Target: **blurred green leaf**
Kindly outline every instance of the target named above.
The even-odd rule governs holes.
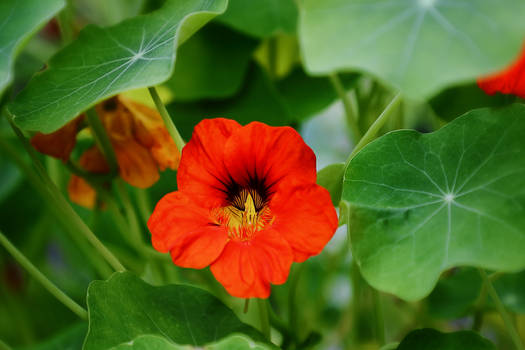
[[[176,54],[176,48],[203,25],[225,9],[228,0],[219,0],[212,3],[206,0],[170,0],[159,10],[150,14],[133,18],[109,28],[101,28],[93,25],[85,28],[79,35],[78,39],[62,50],[51,59],[48,69],[35,77],[9,107],[17,125],[26,130],[49,132],[56,130],[85,110],[102,100],[123,91],[157,84],[163,82],[171,75]]]
[[[495,110],[481,109],[470,112],[435,132],[423,135],[415,131],[405,130],[389,133],[371,143],[357,154],[346,171],[342,198],[350,203],[352,249],[363,275],[372,286],[408,300],[419,299],[430,293],[442,271],[457,265],[469,265],[503,271],[514,271],[525,268],[525,166],[520,160],[525,159],[525,106],[516,104],[507,108]]]
[[[509,96],[500,94],[490,95],[487,94],[475,84],[468,84],[447,89],[436,96],[429,101],[432,108],[438,116],[446,121],[450,121],[473,109],[485,107],[501,107],[509,103]]]
[[[522,272],[511,274],[506,274],[498,278],[493,284],[501,300],[505,305],[509,309],[516,313],[525,314],[525,271],[520,271]]]
[[[345,163],[338,163],[336,164],[332,164],[320,170],[317,174],[317,184],[323,187],[329,191],[334,206],[338,206],[341,199],[341,194],[342,190],[344,169]]]
[[[222,15],[217,18],[217,20],[232,27],[237,30],[252,36],[264,38],[280,33],[294,33],[297,21],[297,8],[293,0],[230,0],[227,11]]]
[[[20,350],[76,350],[81,349],[87,330],[87,323],[78,323],[64,330],[52,338],[37,345],[29,347],[25,347]]]
[[[244,335],[231,335],[222,340],[203,346],[199,346],[179,345],[157,336],[152,336],[141,336],[131,341],[112,348],[114,350],[124,350],[128,349],[139,350],[243,350],[247,349],[264,350],[275,349],[276,347],[259,343],[255,343],[252,339]]]
[[[236,93],[241,86],[253,52],[257,44],[256,40],[238,33],[224,26],[211,24],[203,28],[179,48],[177,60],[172,78],[165,83],[174,92],[174,99],[180,101],[196,100],[206,98],[219,98],[228,97]]]
[[[131,273],[116,273],[107,281],[93,281],[89,288],[87,299],[89,314],[89,329],[84,346],[85,350],[95,349],[100,350],[109,349],[120,344],[132,341],[142,335],[156,335],[178,344],[186,344],[201,345],[221,339],[229,334],[237,332],[244,333],[256,340],[263,340],[262,336],[255,329],[240,322],[233,312],[225,306],[221,302],[206,291],[194,287],[183,285],[168,285],[160,287],[154,287],[147,284]]]
[[[302,68],[297,68],[285,78],[278,82],[277,87],[291,112],[293,119],[297,121],[303,121],[317,114],[334,102],[338,97],[333,87],[327,77],[312,77],[305,74]],[[352,74],[342,76],[342,80],[346,88],[351,87],[357,81],[357,75]]]
[[[22,178],[20,172],[16,166],[12,163],[8,161],[4,155],[0,153],[0,203],[3,201],[14,191],[21,181]]]
[[[12,71],[15,57],[21,47],[33,34],[56,14],[64,5],[64,0],[48,0],[44,2],[39,0],[2,0],[0,3],[0,96],[12,80],[13,76]]]
[[[465,316],[471,307],[472,307],[479,297],[482,284],[482,280],[478,270],[471,268],[463,268],[454,272],[449,276],[442,278],[428,297],[427,301],[429,314],[433,317],[445,319],[456,319]]]
[[[402,1],[380,0],[371,2],[366,0],[300,0],[299,34],[304,59],[307,70],[313,73],[326,73],[343,69],[363,70],[376,75],[410,97],[421,99],[428,98],[447,86],[466,81],[473,80],[477,77],[502,68],[517,56],[523,42],[525,30],[525,2],[518,0],[503,0],[496,2],[489,0],[465,1],[431,0],[406,0]]]
[[[249,70],[244,84],[240,92],[232,98],[218,101],[209,101],[205,100],[191,103],[172,103],[167,106],[171,116],[184,139],[189,140],[194,127],[204,118],[208,118],[223,117],[233,119],[242,124],[246,124],[252,121],[260,121],[274,126],[287,125],[291,119],[289,111],[283,101],[281,97],[263,70],[258,65],[253,65]]]
[[[436,330],[427,328],[413,331],[407,335],[399,345],[398,350],[481,350],[497,350],[491,342],[472,331],[463,331],[451,333],[442,333]]]

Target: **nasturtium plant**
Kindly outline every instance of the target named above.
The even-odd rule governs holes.
[[[55,15],[65,4],[64,0],[51,0],[44,2],[37,0],[5,0],[0,3],[0,96],[12,80],[14,60],[20,48],[28,38]]]
[[[202,289],[183,285],[169,285],[158,287],[154,287],[144,282],[129,272],[114,274],[108,281],[96,281],[91,284],[88,291],[87,301],[89,313],[89,328],[83,349],[95,349],[99,350],[110,349],[123,343],[129,342],[142,335],[155,335],[163,338],[171,343],[175,343],[183,345],[189,344],[197,346],[216,341],[232,333],[244,333],[256,340],[262,340],[262,336],[253,328],[244,324],[225,306],[217,299]]]
[[[478,109],[463,115],[439,130],[426,135],[407,130],[392,132],[376,140],[360,151],[350,163],[344,176],[343,199],[350,203],[350,214],[352,249],[364,276],[372,286],[408,300],[420,299],[430,293],[442,271],[454,266],[468,265],[509,272],[525,268],[525,166],[520,160],[525,159],[525,106],[517,104],[503,109]]]
[[[300,0],[299,37],[307,71],[317,74],[325,74],[337,70],[356,70],[370,72],[390,85],[403,91],[407,96],[419,99],[428,98],[447,86],[475,79],[480,76],[502,68],[517,56],[525,35],[525,23],[522,19],[525,12],[525,3],[519,0],[506,0],[495,2],[491,0],[460,1],[438,0],[380,0],[371,2],[367,0]]]
[[[513,0],[0,0],[0,350],[279,350],[495,350],[525,350],[525,1]]]
[[[9,108],[16,124],[23,129],[48,133],[56,130],[96,103],[119,92],[154,85],[165,81],[172,73],[178,45],[182,43],[207,22],[225,10],[228,0],[209,1],[201,0],[180,1],[168,0],[162,8],[150,14],[126,20],[112,27],[102,28],[92,25],[87,27],[79,34],[79,38],[54,56],[49,63],[49,68],[37,75],[17,97]]]

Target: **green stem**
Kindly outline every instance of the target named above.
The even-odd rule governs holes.
[[[399,92],[387,106],[380,115],[374,122],[370,127],[365,134],[359,141],[352,151],[345,164],[345,168],[347,168],[350,162],[357,153],[376,137],[376,135],[391,115],[393,111],[401,101],[401,96]]]
[[[67,0],[66,5],[62,11],[58,14],[57,19],[62,38],[63,45],[67,45],[72,41],[74,36],[73,25],[72,21],[73,19],[73,7],[72,0]]]
[[[23,172],[30,183],[37,191],[43,199],[51,203],[56,203],[48,207],[50,211],[62,225],[65,230],[70,233],[71,239],[74,241],[85,256],[90,259],[93,265],[101,276],[106,277],[110,275],[112,271],[109,268],[104,262],[98,259],[93,255],[91,250],[87,248],[74,226],[71,226],[70,222],[64,214],[62,210],[57,203],[57,199],[50,190],[43,182],[19,155],[13,147],[1,138],[0,139],[0,148],[6,153],[8,157],[12,159]]]
[[[487,289],[488,293],[493,300],[498,311],[503,320],[507,330],[517,350],[525,350],[522,341],[509,313],[507,312],[492,283],[486,273],[483,269],[478,269],[483,279],[485,285]]]
[[[155,87],[149,87],[148,89],[153,100],[159,113],[163,119],[164,122],[167,129],[175,143],[179,151],[181,153],[183,148],[185,143],[172,120],[166,108],[162,102],[160,97]]]
[[[296,301],[297,293],[297,288],[299,283],[300,277],[307,263],[303,263],[299,264],[293,273],[289,286],[288,297],[288,308],[289,320],[288,328],[293,334],[298,336],[298,325],[297,318],[298,320],[297,313],[298,315],[297,308],[297,299]]]
[[[147,224],[148,221],[152,213],[152,211],[150,199],[147,190],[138,188],[136,188],[135,191],[139,212],[141,216],[144,223]]]
[[[79,232],[85,236],[85,237],[106,260],[116,271],[124,271],[125,269],[116,257],[111,253],[91,230],[82,220],[67,201],[62,194],[51,180],[28,141],[18,128],[9,120],[12,127],[32,159],[34,165],[42,180],[35,183],[37,186],[42,187],[41,193],[47,196],[54,203],[55,207],[60,213],[58,216],[59,220],[64,220],[67,228],[72,231],[73,236]]]
[[[271,341],[270,330],[269,316],[268,311],[267,299],[257,299],[259,311],[260,325],[262,334],[263,334],[266,339],[266,340]]]
[[[109,165],[111,174],[115,174],[118,170],[118,165],[116,156],[110,140],[98,115],[95,108],[90,108],[86,113],[88,123],[93,133],[94,138],[96,143],[102,152],[106,159]]]
[[[117,193],[118,193],[124,207],[128,221],[129,227],[135,243],[136,247],[141,247],[144,243],[141,230],[139,224],[136,213],[124,183],[121,179],[117,179],[116,182]]]
[[[13,245],[11,243],[4,234],[0,230],[0,244],[4,246],[8,252],[12,255],[19,264],[27,270],[29,274],[39,282],[53,295],[68,308],[82,319],[87,319],[87,311],[79,305],[62,291],[45,276]]]
[[[353,295],[353,299],[351,305],[352,323],[354,338],[354,340],[357,344],[360,340],[359,335],[360,335],[359,328],[359,324],[361,317],[361,311],[362,291],[363,285],[358,266],[354,259],[352,263],[351,272],[352,289]]]
[[[385,329],[383,312],[381,296],[380,292],[375,289],[371,287],[373,300],[374,304],[374,311],[375,327],[377,340],[380,346],[385,345]]]
[[[245,315],[248,311],[250,302],[250,298],[246,298],[245,300],[244,309],[243,307],[243,312]]]
[[[0,350],[12,350],[12,348],[6,343],[0,339]]]
[[[345,112],[347,123],[350,128],[355,140],[359,140],[361,137],[361,133],[357,121],[357,117],[355,113],[353,108],[352,103],[342,82],[338,75],[334,73],[329,76],[329,79],[334,89],[337,93],[343,104]]]

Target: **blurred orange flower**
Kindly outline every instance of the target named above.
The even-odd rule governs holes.
[[[478,86],[486,92],[487,94],[492,95],[498,92],[505,94],[512,94],[525,99],[525,46],[524,44],[520,56],[517,60],[508,67],[497,73],[478,79]]]
[[[169,168],[173,170],[177,170],[180,159],[180,153],[168,132],[161,117],[157,111],[122,96],[118,95],[99,104],[95,107],[115,152],[120,177],[131,185],[140,188],[147,188],[154,184],[159,178],[159,172]],[[50,134],[36,133],[31,140],[34,147],[39,151],[67,162],[75,145],[79,127],[84,117],[80,116],[60,129]],[[68,190],[71,200],[76,203],[88,207],[93,207],[96,199],[96,191],[81,177],[73,175],[68,186]],[[79,166],[84,170],[91,173],[110,173],[110,167],[98,147],[94,146],[82,154],[79,160]]]

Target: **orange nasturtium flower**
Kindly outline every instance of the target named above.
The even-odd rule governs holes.
[[[519,58],[507,68],[500,72],[478,79],[478,86],[486,92],[487,94],[492,95],[498,92],[505,94],[512,94],[525,99],[525,46],[524,44]]]
[[[292,262],[302,262],[311,256],[318,254],[332,237],[338,225],[337,216],[328,191],[316,184],[315,155],[296,131],[289,127],[271,127],[255,121],[243,127],[234,121],[222,118],[205,120],[196,125],[192,138],[184,148],[177,176],[178,191],[167,194],[158,203],[148,222],[154,248],[161,252],[170,252],[173,262],[180,267],[201,269],[209,265],[212,273],[231,295],[243,298],[267,298],[270,293],[270,284],[281,284],[286,282]]]
[[[97,105],[96,110],[114,149],[119,169],[119,176],[131,185],[140,188],[147,188],[154,184],[159,178],[159,172],[168,168],[176,170],[180,160],[180,153],[165,127],[162,118],[155,110],[130,100],[120,94]],[[68,161],[76,142],[76,137],[80,125],[84,117],[80,116],[75,119],[60,129],[50,134],[36,133],[30,141],[39,152],[64,160]],[[68,186],[68,191],[72,201],[86,207],[93,207],[96,199],[96,192],[83,178],[73,175]],[[88,172],[101,174],[109,173],[110,169],[104,157],[96,145],[83,152],[79,160],[79,166]]]

